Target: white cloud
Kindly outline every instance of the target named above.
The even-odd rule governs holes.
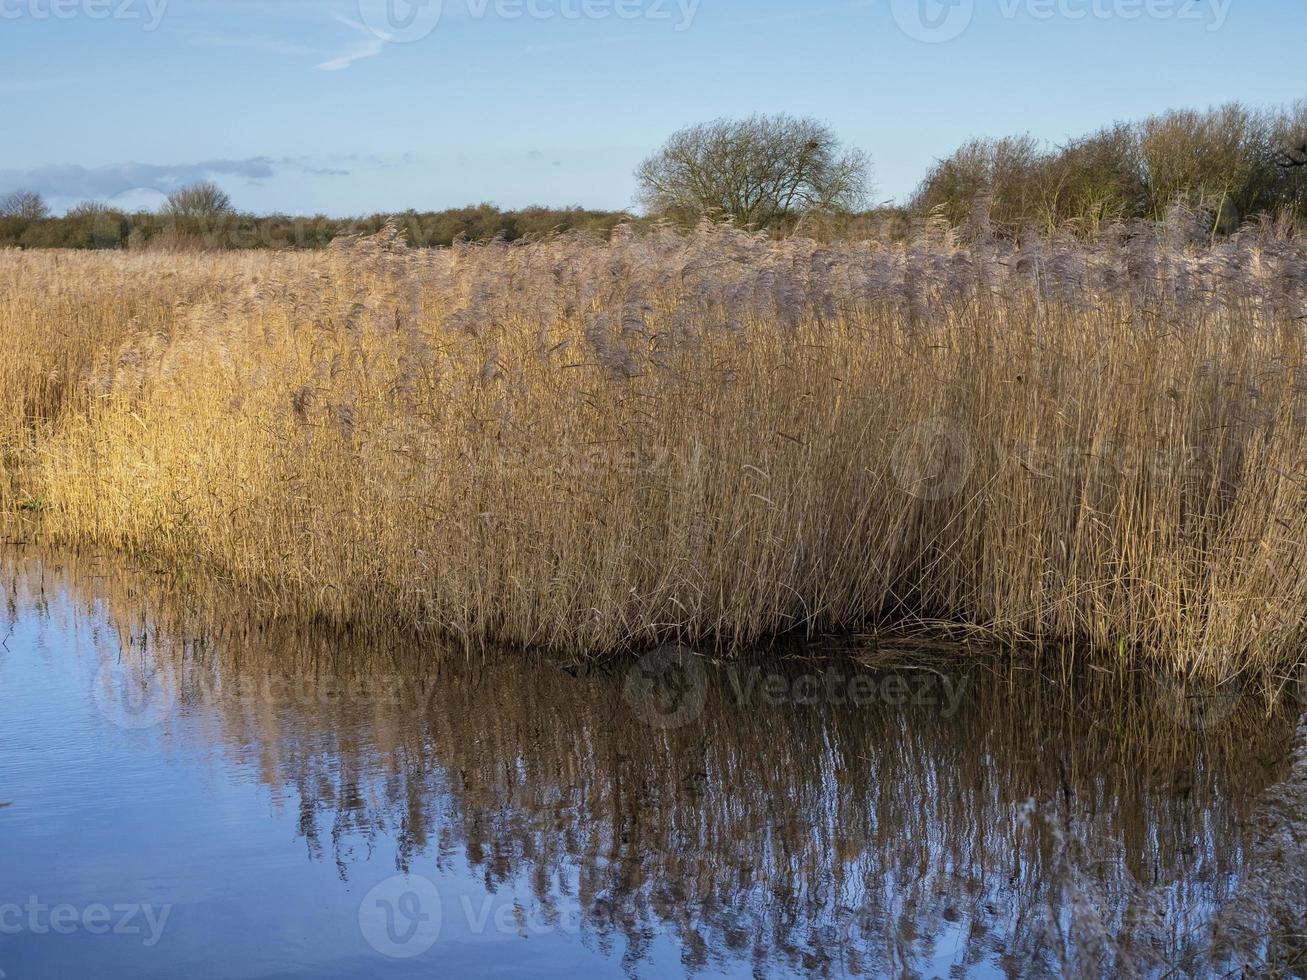
[[[323,166],[303,158],[274,158],[263,156],[239,160],[215,159],[193,163],[156,164],[137,162],[125,162],[94,167],[48,164],[25,170],[0,170],[0,193],[11,189],[28,188],[55,200],[106,200],[128,193],[137,194],[147,192],[165,194],[185,184],[201,180],[226,177],[255,182],[270,179],[288,170],[312,176],[329,177],[348,175],[349,171],[338,167]]]

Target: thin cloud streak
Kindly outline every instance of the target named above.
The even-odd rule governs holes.
[[[358,42],[341,54],[315,66],[319,71],[338,71],[348,68],[357,61],[377,56],[382,52],[388,40],[385,36],[379,35],[364,25],[340,14],[335,14],[332,19],[339,23],[364,36],[363,40]]]
[[[44,90],[64,84],[62,80],[46,80],[25,79],[10,81],[0,81],[0,95],[15,95]]]
[[[185,40],[194,46],[227,49],[248,50],[283,57],[311,57],[322,53],[300,44],[260,35],[237,35],[211,31],[177,28],[167,32]]]

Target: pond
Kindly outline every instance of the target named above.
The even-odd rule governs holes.
[[[151,582],[104,559],[17,553],[3,557],[6,602],[0,651],[0,972],[5,977],[806,976],[1220,975],[1232,971],[1300,975],[1307,966],[1307,730],[1297,731],[1298,701],[1229,689],[1210,693],[1064,664],[1041,671],[1022,661],[903,651],[893,665],[850,644],[778,648],[724,662],[671,646],[631,660],[587,668],[516,650],[473,655],[430,642],[384,641],[262,623],[207,601],[178,612]]]

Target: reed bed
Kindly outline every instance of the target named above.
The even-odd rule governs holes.
[[[3,424],[8,520],[54,542],[111,546],[220,579],[262,612],[373,629],[400,625],[438,630],[469,641],[538,645],[587,655],[668,641],[746,645],[779,634],[883,627],[923,633],[963,626],[1002,642],[1093,650],[1117,664],[1163,664],[1196,674],[1285,673],[1301,663],[1307,634],[1307,243],[1255,228],[1213,247],[1183,214],[1099,238],[963,243],[938,228],[903,246],[772,241],[727,229],[565,238],[529,245],[410,250],[392,229],[311,254],[0,253],[0,379],[11,394]]]

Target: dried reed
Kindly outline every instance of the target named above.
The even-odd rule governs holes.
[[[51,540],[108,544],[221,578],[263,610],[354,624],[431,626],[468,640],[536,644],[588,653],[669,640],[751,642],[785,631],[968,623],[1004,641],[1084,644],[1124,663],[1160,663],[1207,675],[1283,670],[1302,661],[1307,615],[1307,243],[1254,229],[1211,248],[1194,243],[1204,230],[1179,213],[1164,225],[1122,229],[1091,244],[1069,239],[962,245],[940,228],[902,247],[775,242],[723,229],[533,243],[411,251],[392,230],[313,254],[212,255],[0,253],[0,379],[12,394],[0,426],[7,460],[6,510]]]

